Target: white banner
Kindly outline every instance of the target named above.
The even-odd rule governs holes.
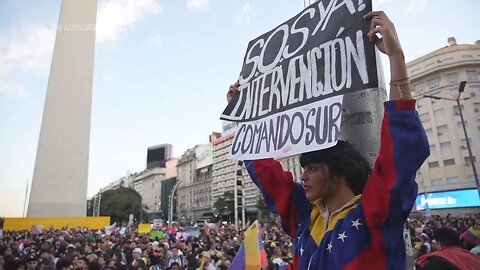
[[[231,159],[238,160],[247,160],[273,157],[274,158],[287,156],[328,148],[336,145],[340,132],[343,95],[339,95],[318,101],[285,111],[280,114],[271,115],[256,121],[246,122],[240,122],[230,150]]]

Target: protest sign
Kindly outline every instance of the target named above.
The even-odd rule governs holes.
[[[163,219],[154,219],[153,222],[153,228],[162,228],[164,224],[163,223]]]
[[[371,24],[362,17],[371,10],[371,1],[322,0],[314,3],[294,17],[272,30],[251,41],[248,45],[238,83],[240,92],[228,105],[222,114],[221,119],[239,123],[230,154],[232,159],[254,159],[287,156],[327,148],[335,145],[339,135],[343,95],[357,90],[378,87],[375,48],[367,39],[367,35]]]
[[[138,224],[138,233],[149,233],[151,230],[151,224],[149,223],[145,223],[143,224]]]
[[[154,240],[158,240],[164,238],[164,234],[163,231],[159,230],[151,230],[150,233],[150,239]]]

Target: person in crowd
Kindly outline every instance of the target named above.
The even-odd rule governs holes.
[[[30,255],[29,255],[26,261],[26,269],[29,270],[34,270],[38,269],[38,260],[36,256],[32,254]]]
[[[183,268],[186,264],[183,256],[179,251],[177,247],[176,246],[172,248],[172,256],[168,261],[168,266],[171,267],[173,263],[177,262],[179,266]]]
[[[133,249],[132,254],[132,260],[131,264],[133,267],[137,267],[142,259],[142,249],[138,247],[137,247]]]
[[[78,258],[77,262],[75,266],[75,269],[78,270],[87,270],[88,268],[89,261],[87,257],[85,256],[81,256],[83,257]]]
[[[336,145],[330,148],[301,154],[300,161],[304,171],[301,177],[302,184],[295,182],[290,172],[284,171],[280,163],[272,159],[245,161],[245,165],[251,178],[260,189],[270,211],[280,214],[283,230],[295,240],[294,269],[340,269],[344,267],[351,269],[405,269],[406,259],[402,234],[403,226],[413,206],[417,193],[415,178],[416,171],[429,155],[429,146],[424,129],[415,110],[415,102],[412,98],[404,56],[394,25],[383,11],[376,11],[366,14],[365,19],[371,21],[371,28],[367,35],[369,40],[375,43],[378,49],[388,57],[390,62],[390,100],[384,104],[385,111],[381,131],[380,149],[373,171],[363,156],[347,141],[338,141]],[[238,85],[231,85],[227,95],[228,102],[238,93]]]
[[[460,239],[458,234],[454,229],[447,227],[443,227],[435,230],[433,237],[437,241],[438,251],[426,254],[417,259],[416,264],[418,270],[476,270],[480,265],[480,257],[460,247]]]
[[[56,263],[56,270],[71,270],[72,265],[72,261],[66,258],[60,258]]]
[[[429,241],[429,236],[425,233],[421,233],[420,237],[421,243],[419,250],[416,257],[420,257],[426,254],[431,252],[431,245]]]
[[[480,218],[475,218],[475,223],[461,234],[461,240],[463,245],[468,249],[472,249],[475,247],[480,246]]]
[[[203,267],[202,269],[198,268],[200,270],[216,270],[216,269],[215,265],[211,262],[211,256],[209,252],[207,251],[202,251],[198,258],[201,266],[203,263]]]

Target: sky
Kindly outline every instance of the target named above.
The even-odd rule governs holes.
[[[147,147],[164,143],[172,143],[174,156],[179,158],[185,150],[199,144],[208,143],[209,133],[221,130],[220,115],[226,105],[225,94],[229,85],[237,79],[248,42],[282,23],[300,12],[308,1],[290,0],[98,0],[89,165],[88,196],[92,196],[101,188],[130,172],[138,172],[145,169]],[[23,215],[26,186],[31,183],[52,54],[61,0],[0,0],[0,216],[18,217]],[[412,0],[373,0],[373,10],[384,10],[395,24],[407,61],[412,60],[447,45],[447,37],[455,36],[458,44],[471,44],[480,39],[478,13],[480,1]],[[384,67],[389,67],[384,57]]]

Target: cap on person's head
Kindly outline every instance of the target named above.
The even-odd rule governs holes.
[[[159,244],[159,242],[158,241],[154,241],[152,244],[152,246],[158,246]]]
[[[427,234],[423,233],[421,233],[420,237],[428,240],[429,238]]]
[[[135,250],[134,248],[132,252],[135,252],[141,254],[142,252],[143,251],[139,248],[135,248]]]

